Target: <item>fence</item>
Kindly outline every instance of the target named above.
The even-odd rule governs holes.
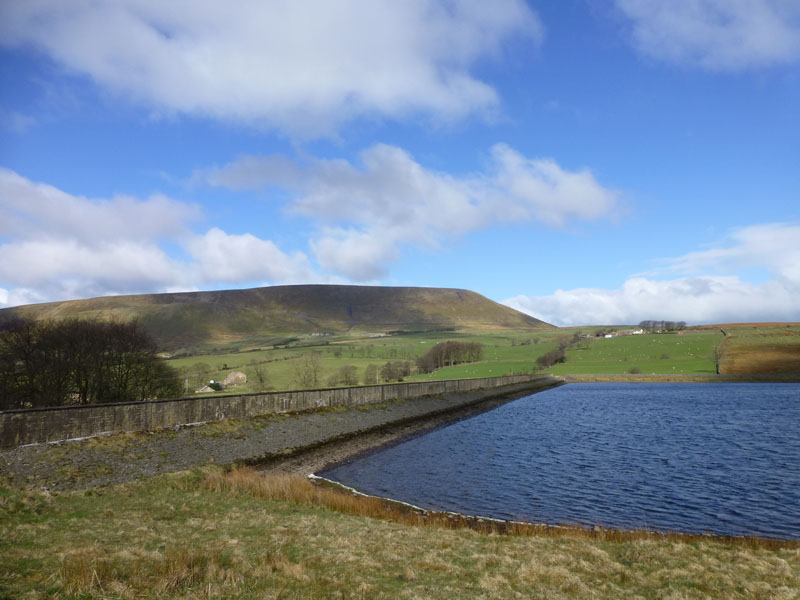
[[[501,377],[406,383],[314,390],[261,393],[233,396],[202,397],[127,403],[103,404],[4,411],[0,411],[0,448],[10,448],[22,445],[82,438],[104,434],[153,430],[169,427],[238,418],[332,406],[346,407],[378,403],[394,399],[405,399],[482,389],[536,381],[547,377],[540,375],[518,375]]]

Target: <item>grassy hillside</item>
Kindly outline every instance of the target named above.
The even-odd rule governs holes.
[[[552,326],[468,290],[430,288],[318,285],[299,285],[223,291],[119,296],[32,305],[0,310],[0,318],[18,314],[39,319],[58,319],[71,317],[128,320],[136,318],[168,349],[207,344],[215,345],[235,343],[255,345],[269,344],[286,335],[318,333],[337,334],[377,333],[397,330],[420,331],[451,328],[490,329],[546,329]]]
[[[727,335],[720,346],[720,372],[724,374],[755,374],[800,373],[800,324],[741,324],[737,326],[722,326]]]

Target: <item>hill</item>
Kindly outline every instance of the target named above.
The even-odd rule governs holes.
[[[189,345],[226,343],[241,340],[263,340],[274,336],[317,333],[340,334],[375,333],[394,331],[421,331],[451,328],[466,329],[553,329],[553,326],[467,290],[438,288],[325,285],[295,285],[236,290],[117,296],[20,306],[0,310],[0,320],[14,316],[23,316],[36,319],[91,318],[126,321],[136,319],[154,335],[164,350]]]

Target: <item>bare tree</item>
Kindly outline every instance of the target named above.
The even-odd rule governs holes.
[[[259,391],[263,391],[267,389],[268,385],[268,375],[266,367],[262,364],[258,363],[254,365],[253,372],[255,379],[258,384]]]
[[[369,364],[365,369],[364,380],[364,384],[368,385],[372,385],[378,383],[378,365],[374,364]]]
[[[404,377],[408,376],[411,371],[411,365],[410,361],[392,360],[384,364],[380,371],[381,378],[386,382],[402,381]]]
[[[321,361],[321,356],[319,352],[313,352],[304,354],[294,361],[293,370],[294,380],[299,389],[311,389],[320,387],[321,373],[322,368]]]
[[[428,350],[427,352],[417,359],[417,367],[420,372],[425,373],[430,373],[437,369],[447,366],[468,362],[476,362],[482,359],[483,353],[483,346],[478,343],[472,343],[452,341],[445,341],[437,344]]]
[[[136,322],[122,323],[72,319],[56,322],[21,321],[5,324],[0,332],[0,408],[19,408],[56,405],[135,401],[180,395],[183,386],[177,371],[158,359],[154,341]]]
[[[338,379],[340,383],[346,386],[353,386],[358,384],[358,380],[357,369],[354,365],[344,365],[339,368],[338,373]]]

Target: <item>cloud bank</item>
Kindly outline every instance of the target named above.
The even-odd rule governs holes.
[[[0,23],[0,43],[11,47],[31,46],[47,54],[70,73],[88,76],[101,88],[120,93],[158,111],[183,113],[281,130],[294,136],[332,135],[341,124],[356,117],[400,118],[420,114],[447,121],[490,110],[498,104],[496,90],[470,73],[476,63],[501,53],[508,40],[521,36],[536,45],[543,38],[539,18],[523,0],[498,0],[488,3],[465,0],[348,0],[238,1],[221,3],[211,0],[130,0],[102,3],[73,0],[5,0]]]
[[[800,59],[800,4],[793,0],[671,0],[667,2],[660,0],[617,0],[617,6],[632,22],[634,43],[641,52],[656,59],[714,70],[732,71],[770,66],[794,62]]]
[[[306,164],[298,164],[283,156],[246,156],[224,167],[196,173],[193,180],[235,189],[277,186],[288,191],[292,197],[287,211],[311,219],[318,228],[310,247],[322,268],[356,281],[374,280],[386,275],[388,266],[400,256],[405,245],[434,249],[453,237],[500,224],[525,222],[560,228],[573,221],[613,218],[618,210],[620,193],[600,184],[588,169],[572,171],[564,169],[551,159],[527,158],[505,144],[493,145],[486,169],[482,172],[459,177],[425,168],[403,149],[393,146],[378,144],[363,151],[359,165],[342,160],[313,160]]]
[[[284,254],[273,242],[247,234],[229,234],[215,227],[203,234],[192,233],[189,225],[203,218],[199,207],[160,196],[143,199],[121,196],[108,199],[90,199],[71,195],[48,185],[32,182],[8,169],[0,169],[0,279],[4,287],[0,287],[0,307],[59,299],[81,298],[104,295],[195,289],[201,286],[259,281],[274,283],[324,281],[303,253]],[[180,259],[171,257],[164,248],[167,244],[177,245],[187,257]]]
[[[694,324],[705,323],[779,321],[800,321],[800,224],[762,224],[735,230],[721,245],[663,261],[665,266],[649,276],[633,276],[617,290],[587,289],[559,290],[548,296],[519,296],[503,301],[508,305],[551,323],[562,326],[593,324],[635,324],[645,320],[683,320]],[[770,279],[761,283],[750,283],[731,273],[754,266],[770,273]],[[653,275],[666,272],[685,275],[672,279],[654,279]]]

